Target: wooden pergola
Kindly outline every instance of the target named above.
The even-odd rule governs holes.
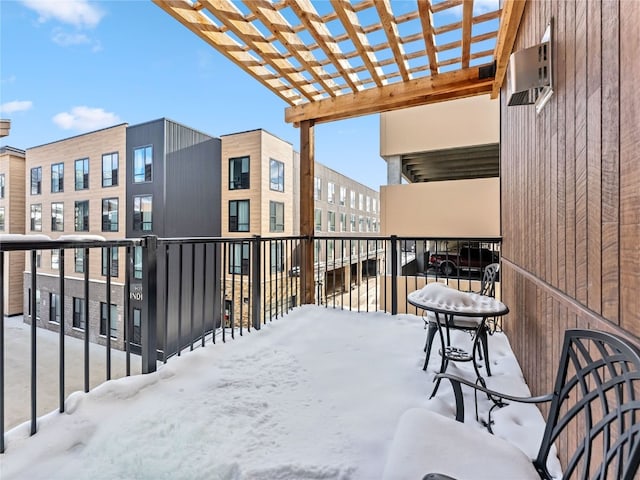
[[[161,8],[285,101],[285,120],[300,128],[300,233],[313,239],[314,124],[483,94],[497,97],[504,79],[508,62],[526,0],[502,0],[501,8],[486,10],[487,1],[461,0],[417,0],[413,1],[369,0],[354,2],[339,0],[316,2],[309,0],[152,0]],[[306,275],[303,303],[312,303],[314,296],[313,276]],[[313,271],[313,250],[309,249],[303,261],[305,271]]]

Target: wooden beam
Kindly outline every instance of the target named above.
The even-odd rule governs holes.
[[[516,36],[524,10],[526,4],[526,0],[504,0],[500,22],[500,28],[498,38],[496,44],[494,56],[496,60],[496,72],[491,94],[491,98],[494,99],[498,96],[503,83],[511,53],[515,42]]]
[[[219,28],[207,17],[200,11],[194,8],[191,3],[186,0],[151,0],[158,6],[207,43],[216,49],[234,63],[239,66],[292,106],[300,101],[300,95],[279,79],[274,77],[272,73],[263,66],[240,45],[229,36],[221,32]]]
[[[296,124],[305,120],[312,120],[319,123],[355,117],[363,115],[392,110],[470,96],[489,92],[493,84],[493,78],[479,79],[479,69],[474,67],[408,81],[371,89],[314,102],[290,107],[285,110],[285,122]]]
[[[403,47],[399,37],[398,29],[396,21],[391,9],[390,0],[375,0],[375,5],[382,24],[388,39],[388,44],[392,51],[401,76],[403,81],[411,80],[408,71],[408,62],[406,61]]]
[[[361,89],[357,84],[359,78],[348,61],[344,56],[339,46],[315,9],[310,0],[290,0],[286,3],[294,12],[311,35],[337,70],[337,72],[343,72],[342,76],[354,93]]]
[[[307,237],[308,241],[304,242],[301,265],[301,276],[302,304],[314,304],[315,293],[314,284],[314,167],[314,153],[315,145],[313,121],[305,120],[300,123],[300,195],[299,199],[300,205],[300,235]]]
[[[332,5],[349,36],[356,50],[362,59],[367,68],[371,77],[377,86],[380,87],[384,84],[380,78],[384,73],[379,66],[376,58],[363,31],[358,18],[350,3],[346,0],[331,0]]]
[[[438,73],[438,61],[435,43],[435,38],[433,20],[432,6],[430,0],[418,0],[418,6],[423,33],[424,37],[425,47],[429,61],[429,66],[432,76],[437,75]]]
[[[468,68],[470,59],[471,36],[472,30],[473,4],[473,0],[465,0],[463,6],[462,35],[462,68]]]
[[[199,0],[202,5],[222,22],[247,45],[253,50],[283,78],[292,85],[305,97],[311,101],[315,100],[321,95],[301,74],[296,72],[296,68],[272,45],[252,23],[246,20],[238,8],[229,0]]]
[[[252,0],[244,3],[252,12],[271,32],[282,44],[305,68],[330,96],[336,96],[336,91],[339,87],[329,76],[293,29],[284,16],[278,11],[277,11],[272,3],[266,0]]]

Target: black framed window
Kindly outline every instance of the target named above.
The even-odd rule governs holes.
[[[75,161],[75,190],[81,190],[89,188],[89,158],[81,159]]]
[[[322,229],[322,210],[317,208],[314,211],[314,215],[315,231],[321,231]]]
[[[117,277],[119,268],[119,253],[117,247],[111,247],[111,260],[109,263],[108,254],[108,248],[102,248],[102,276],[107,276],[107,268],[109,268],[109,264],[110,262],[111,274],[112,277]]]
[[[4,198],[5,196],[5,174],[0,174],[0,198]]]
[[[49,303],[50,307],[49,316],[49,322],[56,323],[60,324],[61,318],[61,306],[60,295],[57,293],[49,293]]]
[[[108,319],[108,315],[109,311],[105,302],[100,302],[100,335],[106,336],[106,328],[109,323]],[[117,305],[111,303],[110,308],[111,319],[110,324],[110,334],[111,338],[117,338],[117,320],[118,318]]]
[[[5,207],[0,207],[0,231],[4,231],[5,229]]]
[[[62,203],[55,202],[51,204],[51,231],[64,231],[64,204]]]
[[[249,173],[250,175],[250,157],[246,156],[244,157],[233,158],[229,159],[229,190],[248,189],[250,184]]]
[[[284,203],[278,202],[270,201],[270,232],[284,232]]]
[[[30,231],[42,231],[42,204],[35,204],[30,206]]]
[[[153,181],[153,145],[145,146],[134,149],[134,172],[133,179],[134,183],[141,183]]]
[[[84,273],[85,267],[85,250],[82,248],[74,248],[74,271],[77,273]]]
[[[230,250],[229,273],[232,274],[242,274],[244,275],[249,273],[249,242],[242,242],[240,243],[233,243],[229,245]]]
[[[142,258],[142,246],[134,246],[134,254],[133,277],[136,279],[143,279]]]
[[[314,200],[321,200],[322,194],[322,183],[320,178],[318,177],[314,177]]]
[[[340,230],[341,232],[345,232],[347,230],[346,226],[347,222],[347,214],[342,212],[340,214]]]
[[[133,230],[136,231],[148,232],[152,231],[152,195],[145,195],[141,196],[134,196],[133,199],[134,205],[133,226]]]
[[[89,200],[85,201],[76,201],[74,208],[74,219],[75,231],[89,231]]]
[[[73,327],[84,330],[86,321],[84,299],[77,297],[73,297]]]
[[[41,194],[42,172],[42,167],[35,167],[31,169],[31,195]]]
[[[284,163],[274,159],[270,159],[270,189],[275,191],[284,192]]]
[[[102,231],[107,232],[117,232],[119,227],[118,216],[118,209],[119,203],[118,198],[107,198],[102,200]]]
[[[250,208],[249,200],[231,200],[229,203],[229,232],[249,232],[249,206]]]
[[[336,230],[336,221],[335,212],[331,211],[327,211],[327,219],[328,231],[331,232],[335,232]]]
[[[284,252],[285,248],[284,241],[280,240],[275,241],[271,241],[271,246],[270,265],[272,273],[278,273],[284,271]]]
[[[62,163],[51,164],[51,193],[64,192],[64,164]]]
[[[116,152],[112,153],[104,154],[102,156],[102,186],[105,187],[115,186],[118,185],[119,154]]]
[[[141,343],[141,309],[133,308],[133,331],[132,336],[131,343],[138,345],[142,344]]]

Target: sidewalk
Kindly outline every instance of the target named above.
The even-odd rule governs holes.
[[[5,404],[5,430],[7,431],[17,425],[30,420],[31,402],[31,394],[30,325],[23,323],[22,316],[5,318],[5,341],[4,374]],[[59,333],[39,328],[36,336],[37,388],[37,415],[41,416],[59,407]],[[82,340],[66,336],[65,341],[65,399],[71,392],[84,389],[84,344]],[[90,344],[89,362],[90,368],[90,387],[93,388],[106,380],[106,348],[96,344]],[[126,360],[125,352],[111,349],[111,378],[116,379],[125,376]],[[131,374],[138,374],[141,369],[141,361],[139,356],[131,354]]]

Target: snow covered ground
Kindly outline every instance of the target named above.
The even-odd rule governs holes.
[[[29,438],[27,423],[19,426],[7,433],[7,451],[0,459],[1,479],[127,479],[198,478],[220,480],[367,480],[380,478],[399,417],[409,408],[422,407],[454,418],[454,402],[450,384],[442,384],[435,399],[429,400],[434,372],[439,366],[436,339],[429,369],[423,373],[425,329],[420,316],[358,313],[305,305],[262,329],[223,344],[209,345],[171,360],[154,374],[124,378],[104,383],[87,394],[77,392],[68,397],[66,413],[53,412],[39,419],[39,433]],[[536,407],[511,405],[496,412],[495,434],[509,439],[531,457],[536,455],[544,423]],[[523,395],[529,394],[505,336],[497,334],[489,338],[493,374],[487,379],[488,387]],[[449,371],[473,378],[473,370],[469,364],[452,365]],[[484,428],[474,420],[471,395],[467,410],[469,428]],[[481,399],[480,410],[486,415],[490,404]],[[455,342],[470,341],[465,332],[453,332],[461,335]]]

